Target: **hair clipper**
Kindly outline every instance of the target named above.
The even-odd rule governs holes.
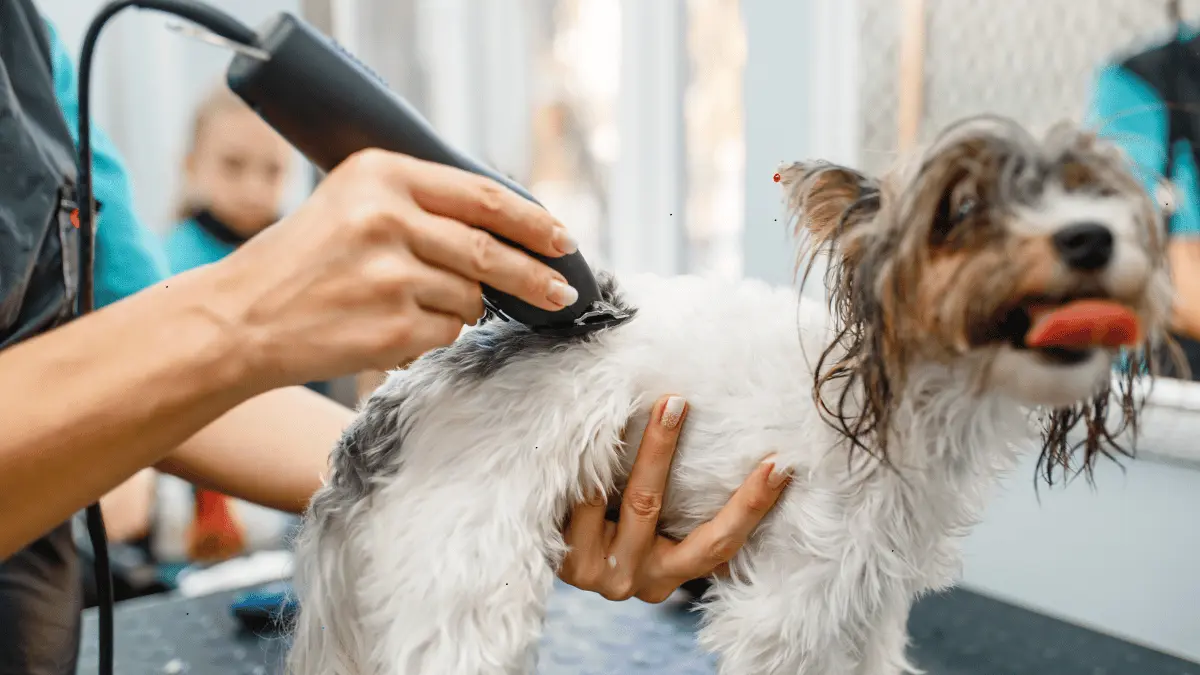
[[[319,168],[328,172],[355,152],[369,148],[379,148],[454,167],[493,179],[534,203],[539,203],[525,188],[447,144],[425,118],[370,70],[335,42],[292,14],[280,13],[260,27],[256,49],[236,54],[227,71],[228,86],[269,124]],[[484,300],[489,309],[505,318],[515,320],[542,334],[577,335],[621,323],[630,317],[603,301],[597,281],[580,251],[556,259],[540,255],[497,235],[502,242],[519,249],[557,270],[580,294],[574,305],[557,311],[546,311],[485,285]]]

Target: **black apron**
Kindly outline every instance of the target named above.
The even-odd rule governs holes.
[[[75,311],[79,255],[78,234],[71,222],[76,171],[74,145],[55,95],[48,30],[31,0],[0,0],[0,350],[69,322]],[[0,675],[69,675],[76,670],[82,603],[81,566],[69,523],[62,524],[25,549],[0,563]],[[2,425],[21,425],[21,420],[2,418]]]

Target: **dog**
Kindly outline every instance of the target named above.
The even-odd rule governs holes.
[[[952,125],[914,157],[878,179],[824,161],[787,164],[776,174],[802,245],[796,276],[808,279],[812,259],[826,258],[827,304],[753,280],[728,283],[693,277],[602,276],[604,300],[633,315],[626,323],[574,338],[548,338],[514,322],[490,319],[391,375],[365,404],[331,455],[331,473],[312,501],[296,544],[296,585],[299,605],[287,666],[293,675],[514,675],[534,672],[545,604],[566,551],[562,531],[571,506],[600,491],[615,500],[625,481],[652,402],[663,393],[681,393],[691,406],[660,512],[661,533],[679,539],[715,515],[765,454],[774,451],[793,483],[705,595],[699,644],[715,654],[720,675],[892,675],[919,672],[906,658],[906,621],[915,597],[953,585],[960,563],[957,541],[979,520],[991,489],[1025,451],[1041,452],[1038,470],[1046,479],[1089,472],[1098,458],[1132,453],[1125,432],[1137,429],[1139,381],[1163,343],[1172,300],[1161,213],[1118,150],[1083,130],[1064,124],[1038,138],[1004,117],[979,116]],[[1137,329],[1113,342],[1110,327],[1087,324],[1076,343],[1028,343],[1040,320],[1090,300],[1122,307]]]

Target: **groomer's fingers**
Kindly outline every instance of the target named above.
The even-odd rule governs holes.
[[[471,325],[477,322],[484,312],[481,286],[477,283],[441,268],[430,265],[421,265],[421,269],[415,275],[412,291],[413,296],[419,306],[428,311],[456,316],[462,319],[462,324]]]
[[[729,562],[748,539],[755,528],[775,504],[791,479],[786,468],[776,466],[774,454],[765,459],[738,489],[727,503],[712,520],[698,527],[678,545],[662,552],[659,574],[675,585],[713,573],[715,569]]]
[[[464,324],[459,316],[430,311],[420,311],[415,313],[408,320],[407,330],[401,331],[405,338],[405,345],[414,346],[420,350],[414,353],[418,354],[453,343],[461,333]]]
[[[425,210],[485,229],[526,247],[530,250],[551,257],[557,257],[574,252],[577,246],[566,228],[546,210],[495,181],[445,165],[423,162],[419,169],[406,178],[410,192],[419,205]]]
[[[599,495],[575,506],[572,512],[564,533],[565,542],[571,547],[572,552],[595,551],[598,555],[603,553],[606,541],[604,536],[606,523],[605,516],[607,507],[607,503],[603,495]]]
[[[598,586],[607,573],[606,552],[608,522],[605,519],[607,504],[602,494],[574,507],[564,532],[564,539],[569,548],[558,576],[566,582],[579,588],[592,589]]]
[[[484,230],[468,226],[452,218],[424,212],[419,212],[408,217],[406,230],[411,248],[416,255],[428,264],[435,265],[517,297],[543,309],[555,311],[574,303],[578,296],[561,274],[518,250],[501,242]]]
[[[685,399],[679,396],[661,397],[652,409],[650,420],[644,433],[622,499],[621,510],[616,534],[610,548],[619,569],[623,567],[631,570],[640,563],[657,537],[657,526],[679,433],[687,408]]]

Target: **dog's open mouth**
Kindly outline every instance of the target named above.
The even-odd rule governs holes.
[[[1134,309],[1110,299],[1094,297],[1070,298],[1030,298],[1005,313],[996,328],[994,338],[1006,342],[1017,349],[1033,350],[1046,360],[1061,365],[1074,365],[1086,361],[1096,349],[1111,349],[1135,345],[1140,341],[1140,321]]]

